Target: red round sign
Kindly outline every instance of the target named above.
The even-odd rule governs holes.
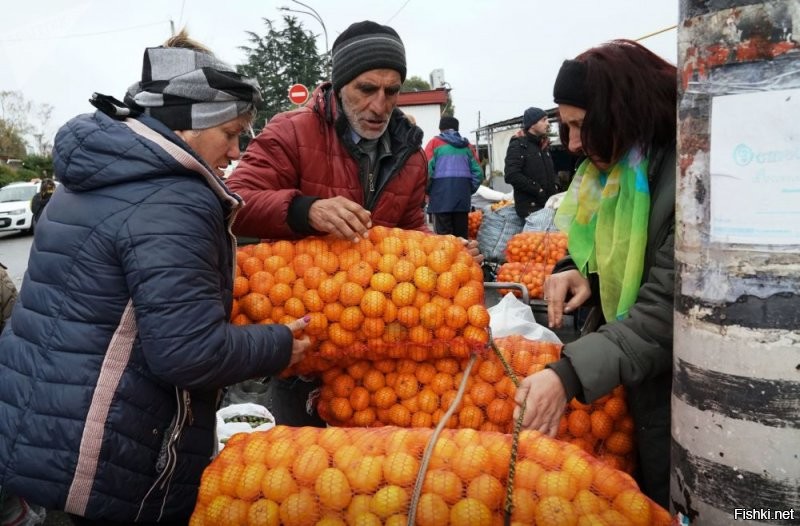
[[[309,93],[308,88],[301,84],[295,84],[290,86],[288,94],[290,101],[295,104],[303,104],[308,99]]]

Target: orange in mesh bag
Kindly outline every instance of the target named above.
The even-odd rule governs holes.
[[[432,427],[437,425],[450,406],[457,398],[457,391],[469,363],[468,359],[441,358],[427,363],[405,359],[386,359],[374,362],[360,361],[346,367],[332,368],[321,375],[322,383],[317,409],[321,417],[331,425],[352,427],[389,425],[403,427]],[[559,359],[561,344],[529,340],[519,336],[507,336],[494,341],[503,361],[494,352],[477,357],[469,373],[463,396],[445,425],[449,428],[463,428],[510,433],[513,428],[512,418],[516,388],[502,361],[512,368],[517,378],[523,378],[542,370],[546,364]],[[635,466],[635,452],[633,446],[633,422],[627,411],[624,389],[619,386],[613,393],[587,406],[573,399],[562,420],[557,438],[571,442],[616,468],[632,473]]]
[[[321,376],[322,384],[317,408],[321,417],[331,425],[346,426],[367,426],[390,425],[405,427],[431,427],[438,424],[445,412],[456,399],[457,392],[470,359],[439,358],[421,363],[407,359],[386,359],[373,362],[361,361],[346,367],[331,368]],[[476,430],[510,432],[512,428],[513,399],[516,388],[508,376],[500,359],[491,352],[477,357],[467,378],[464,395],[456,407],[456,411],[446,424],[450,428],[471,428]],[[502,351],[520,374],[525,376],[544,369],[544,364],[557,359],[560,348],[559,344],[525,341],[527,347],[516,352]]]
[[[314,374],[349,359],[413,356],[418,361],[438,352],[456,356],[467,356],[488,341],[488,315],[483,304],[483,273],[457,238],[375,226],[369,232],[369,237],[356,243],[332,238],[307,238],[295,242],[281,241],[241,247],[237,253],[237,274],[234,285],[233,324],[285,323],[306,315],[311,317],[305,332],[312,338],[313,345],[306,358],[284,374]]]
[[[507,261],[497,271],[497,281],[515,282],[525,284],[531,298],[541,298],[543,294],[544,279],[551,273],[556,263],[566,255],[567,247],[567,235],[559,232],[522,232],[512,237],[507,244],[506,253]],[[512,291],[515,295],[519,295],[519,291]],[[501,290],[503,294],[509,291]]]
[[[469,239],[476,239],[479,228],[482,221],[483,213],[481,210],[476,210],[468,214],[468,235]]]
[[[272,525],[303,526],[316,524],[379,525],[499,525],[509,510],[512,524],[565,525],[593,524],[624,525],[667,525],[670,520],[669,513],[642,494],[630,476],[604,465],[579,448],[531,431],[520,432],[512,476],[508,468],[513,445],[511,435],[470,430],[443,430],[431,447],[428,443],[435,431],[426,429],[298,428],[279,426],[269,431],[234,435],[219,456],[205,470],[190,525]]]

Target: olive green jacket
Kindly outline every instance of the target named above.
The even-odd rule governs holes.
[[[642,285],[628,318],[611,324],[603,324],[598,329],[564,346],[562,360],[552,366],[566,386],[568,397],[575,396],[581,401],[590,402],[603,396],[620,384],[626,387],[629,410],[635,421],[639,471],[638,481],[643,491],[663,506],[668,505],[670,446],[670,404],[672,369],[674,288],[675,284],[674,251],[676,155],[673,148],[652,157],[650,178],[651,206]],[[559,265],[559,271],[571,268],[567,265]]]
[[[0,263],[0,333],[5,326],[5,322],[10,318],[14,304],[17,298],[17,290],[5,267]]]

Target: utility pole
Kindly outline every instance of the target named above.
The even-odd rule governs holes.
[[[735,520],[756,521],[760,524],[797,524],[800,519],[800,262],[800,138],[796,131],[800,118],[800,78],[797,69],[797,1],[743,2],[732,0],[705,2],[681,0],[678,39],[679,100],[678,105],[678,175],[676,229],[676,287],[672,403],[671,508],[699,526],[731,525]]]

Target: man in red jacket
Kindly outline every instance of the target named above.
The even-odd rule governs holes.
[[[228,181],[229,187],[244,198],[245,206],[233,226],[236,234],[261,238],[291,238],[330,233],[346,239],[358,239],[373,225],[426,230],[423,213],[426,178],[426,161],[421,149],[422,130],[412,124],[395,105],[406,74],[405,47],[394,29],[369,21],[354,23],[335,40],[332,50],[332,83],[324,83],[315,90],[305,107],[276,115],[249,147]]]
[[[293,239],[311,235],[331,234],[356,241],[373,225],[426,230],[423,211],[427,173],[426,160],[421,149],[423,131],[412,124],[395,105],[406,74],[405,49],[395,29],[368,20],[350,25],[335,41],[332,50],[332,82],[320,84],[305,107],[276,115],[250,145],[228,181],[229,188],[241,196],[246,203],[233,226],[234,234],[265,239]],[[266,396],[278,424],[325,426],[308,401],[317,384],[296,378],[286,379],[272,378]]]

